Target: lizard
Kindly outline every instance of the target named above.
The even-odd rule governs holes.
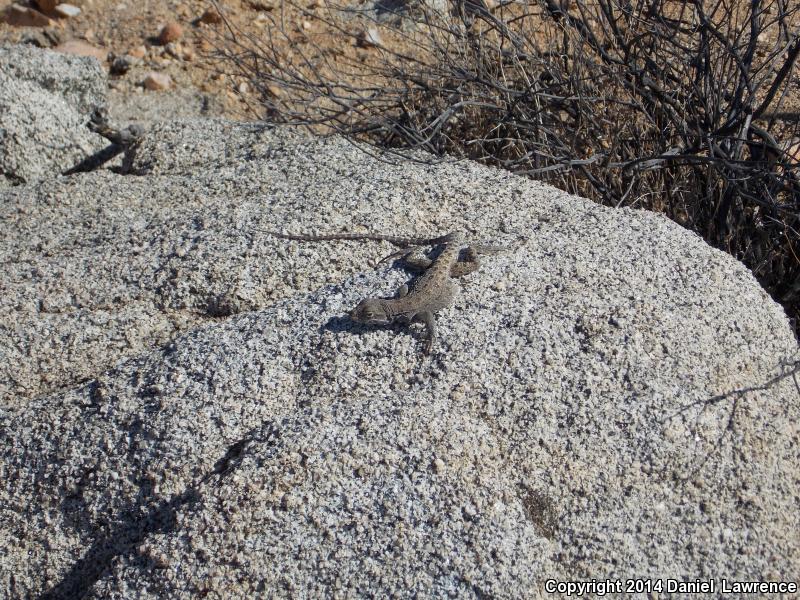
[[[450,304],[456,292],[456,288],[452,281],[452,277],[460,277],[476,270],[479,266],[477,247],[468,246],[462,259],[461,253],[465,235],[459,231],[433,238],[406,237],[376,234],[352,234],[348,233],[316,235],[286,234],[270,231],[271,235],[284,239],[304,241],[351,240],[373,240],[386,241],[404,248],[410,246],[429,246],[442,247],[436,258],[418,257],[409,258],[415,249],[394,253],[380,262],[400,255],[411,266],[425,271],[418,278],[398,289],[394,298],[366,298],[348,313],[354,322],[370,325],[387,325],[395,321],[405,323],[420,322],[425,326],[424,353],[429,354],[434,342],[436,330],[434,313]],[[491,247],[481,247],[483,251],[496,251]]]

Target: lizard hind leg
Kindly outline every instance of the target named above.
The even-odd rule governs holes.
[[[406,267],[417,272],[424,272],[433,264],[433,260],[427,257],[421,246],[415,246],[415,247],[403,249],[387,256],[377,263],[376,266],[388,261],[395,259],[401,259]]]
[[[406,254],[406,255],[403,259],[406,267],[411,270],[419,272],[423,272],[430,268],[434,261],[430,258],[429,258],[421,247],[416,247]]]
[[[376,267],[382,264],[399,258],[399,259],[406,260],[408,256],[414,252],[416,248],[404,248],[386,256],[379,261],[374,265]]]

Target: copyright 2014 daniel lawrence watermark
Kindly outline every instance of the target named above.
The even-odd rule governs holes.
[[[794,581],[746,581],[723,578],[697,579],[690,581],[666,578],[637,578],[635,579],[593,579],[586,581],[562,581],[551,579],[545,580],[545,591],[571,597],[594,596],[601,597],[607,594],[637,594],[646,593],[650,594],[669,593],[694,594],[727,594],[742,595],[751,594],[758,597],[770,594],[797,594],[798,584]]]

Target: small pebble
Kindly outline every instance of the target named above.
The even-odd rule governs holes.
[[[31,8],[25,7],[19,4],[12,4],[5,12],[5,14],[0,16],[4,17],[5,21],[11,25],[18,26],[41,27],[48,27],[53,25],[54,21],[40,12]]]
[[[56,7],[59,3],[58,0],[36,0],[35,5],[41,10],[45,12],[52,12]]]
[[[373,27],[369,27],[363,32],[359,36],[359,44],[364,47],[373,47],[382,45],[382,40],[377,28]]]
[[[218,24],[222,22],[222,18],[220,14],[214,9],[209,7],[205,11],[200,18],[200,22],[208,24]]]
[[[163,45],[176,41],[182,37],[183,31],[181,25],[174,21],[173,21],[166,24],[161,30],[158,37],[159,42]]]
[[[182,48],[180,44],[175,42],[169,42],[165,47],[166,53],[173,58],[180,59],[182,52]]]
[[[111,62],[110,71],[112,75],[121,75],[125,73],[133,66],[138,63],[140,59],[135,58],[130,55],[124,55],[120,56],[115,56]]]
[[[141,59],[145,57],[147,53],[147,48],[143,45],[139,45],[129,50],[127,54],[131,57]]]
[[[164,73],[150,72],[144,77],[143,84],[146,89],[153,91],[159,91],[169,89],[172,85],[172,81],[169,75]]]
[[[63,3],[55,6],[55,13],[62,17],[67,18],[72,18],[76,17],[81,14],[81,9],[78,7],[71,4]]]

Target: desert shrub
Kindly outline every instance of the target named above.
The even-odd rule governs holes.
[[[413,2],[393,0],[350,6],[319,2],[311,7],[286,1],[270,13],[263,35],[253,36],[228,27],[217,45],[222,65],[258,89],[263,118],[328,133],[342,133],[355,141],[418,158],[412,150],[470,158],[540,179],[611,206],[635,206],[661,211],[744,262],[796,321],[800,308],[800,86],[795,69],[800,47],[800,5],[790,0],[629,0],[544,0],[486,5],[483,0]]]

